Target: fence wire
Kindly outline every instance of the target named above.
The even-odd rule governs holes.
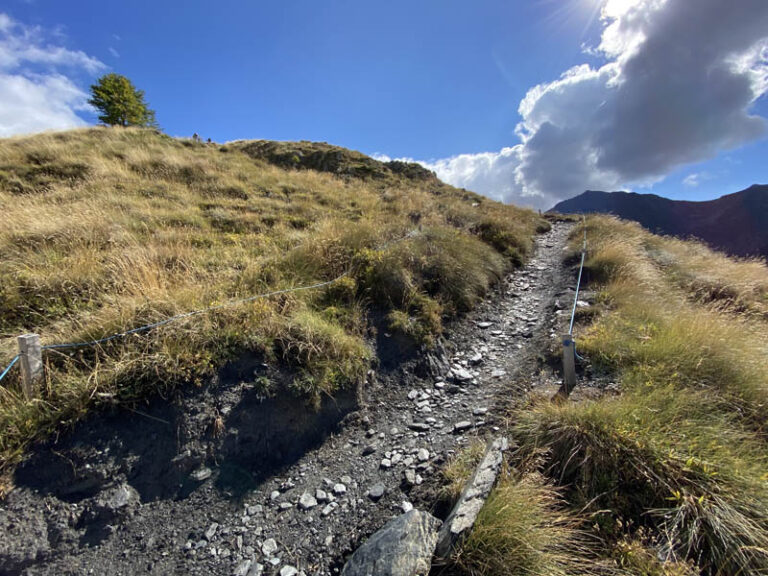
[[[213,311],[283,294],[316,289],[331,285],[350,275],[350,268],[333,279],[308,285],[272,291],[243,298],[235,299],[216,305],[183,313],[166,318],[160,321],[148,324],[98,339],[86,341],[45,345],[40,348],[43,350],[51,350],[72,349],[95,346],[134,334],[148,331],[182,319],[201,315]],[[375,250],[383,250],[408,239],[415,237],[421,232],[418,228],[395,240],[378,246]],[[19,359],[21,355],[17,354],[0,375],[0,382],[4,378]]]

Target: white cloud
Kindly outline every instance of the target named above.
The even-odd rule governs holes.
[[[697,0],[695,8],[685,0],[606,0],[602,10],[603,30],[599,47],[590,51],[603,57],[604,63],[596,69],[586,64],[566,70],[558,79],[532,87],[519,104],[520,123],[515,131],[521,143],[497,152],[464,155],[423,163],[448,182],[511,202],[543,208],[586,190],[650,185],[681,165],[704,161],[766,134],[766,119],[751,113],[751,105],[768,90],[768,3],[764,0],[741,0],[736,8],[727,0]]]
[[[708,172],[705,171],[701,172],[688,174],[682,181],[684,186],[694,188],[699,186],[703,182],[714,179],[712,175]]]
[[[698,187],[700,180],[700,175],[697,173],[692,173],[685,177],[682,182],[684,186],[691,187]]]
[[[14,20],[6,14],[0,13],[0,137],[53,129],[63,129],[84,125],[84,121],[76,113],[88,110],[87,95],[79,86],[74,78],[83,74],[91,76],[106,68],[103,63],[81,51],[71,50],[61,45],[51,43],[51,38],[61,40],[61,34],[55,31],[48,33],[38,26],[26,26]]]
[[[110,46],[108,49],[108,50],[112,56],[116,58],[120,58],[120,54],[119,53],[115,48]]]

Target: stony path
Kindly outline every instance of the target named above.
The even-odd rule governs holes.
[[[543,340],[554,337],[555,299],[564,295],[569,278],[561,265],[568,228],[563,223],[537,238],[537,252],[527,265],[509,276],[498,290],[469,316],[453,326],[445,345],[445,354],[435,362],[443,367],[442,377],[417,378],[413,363],[406,363],[396,371],[380,374],[366,392],[369,405],[322,445],[242,497],[234,498],[215,488],[213,477],[184,499],[143,503],[137,513],[123,520],[110,536],[93,547],[82,546],[74,553],[27,566],[25,574],[217,574],[247,576],[263,574],[338,574],[344,558],[364,537],[410,506],[429,506],[440,465],[475,436],[498,431],[496,404],[510,393],[509,382],[518,372],[533,369],[535,356]]]

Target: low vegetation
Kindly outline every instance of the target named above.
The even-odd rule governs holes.
[[[519,474],[508,470],[503,472],[501,478],[478,516],[474,529],[463,543],[454,560],[455,565],[464,572],[474,575],[495,574],[513,576],[564,576],[578,573],[589,574],[589,558],[585,555],[584,536],[576,519],[563,510],[558,492],[538,473]]]
[[[223,146],[167,137],[153,130],[97,128],[10,139],[0,142],[0,193],[4,222],[0,235],[0,357],[4,366],[16,352],[15,336],[28,332],[40,333],[43,344],[86,341],[255,294],[337,279],[327,286],[224,307],[94,347],[45,351],[46,375],[43,397],[27,403],[19,394],[17,369],[2,381],[0,396],[0,469],[15,461],[29,442],[81,418],[99,405],[138,401],[155,392],[164,393],[181,383],[201,383],[225,362],[243,354],[257,354],[294,372],[293,392],[311,399],[360,382],[375,358],[368,342],[381,317],[384,330],[399,330],[428,345],[440,333],[445,319],[469,309],[494,281],[529,253],[534,232],[547,226],[537,215],[447,186],[419,166],[397,162],[385,163],[328,144],[237,142]]]
[[[589,253],[584,271],[599,294],[596,314],[590,324],[577,327],[577,345],[596,373],[620,382],[620,393],[589,400],[554,403],[547,398],[533,401],[513,415],[509,432],[518,446],[509,463],[517,471],[533,468],[560,491],[561,502],[544,495],[531,495],[528,508],[518,510],[514,494],[507,494],[504,481],[494,494],[493,507],[482,516],[477,536],[466,545],[476,552],[479,538],[494,525],[487,517],[495,507],[509,512],[508,522],[523,529],[530,524],[529,509],[538,506],[580,518],[571,530],[589,530],[582,555],[594,557],[590,572],[645,575],[720,574],[768,574],[768,450],[765,425],[768,412],[768,329],[765,313],[768,270],[762,261],[728,259],[699,244],[655,236],[635,225],[604,216],[588,219]],[[508,535],[500,542],[483,543],[482,557],[469,574],[511,574],[493,563],[505,548],[514,550],[515,535]],[[527,557],[517,551],[506,565],[527,566]],[[582,573],[584,565],[571,561],[565,573]],[[573,237],[574,251],[581,245],[580,229]]]

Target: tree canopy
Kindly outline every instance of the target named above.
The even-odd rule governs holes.
[[[91,98],[88,102],[101,113],[98,117],[100,121],[107,125],[130,126],[156,126],[155,112],[149,108],[144,99],[144,91],[137,89],[127,77],[117,74],[111,73],[103,76],[91,88]]]

